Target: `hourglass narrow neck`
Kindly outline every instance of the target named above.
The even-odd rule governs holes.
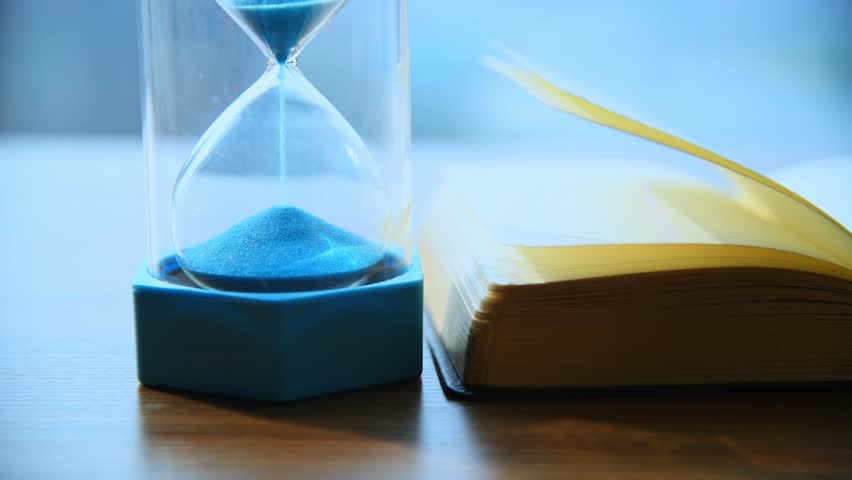
[[[268,71],[280,69],[282,74],[286,69],[294,70],[298,70],[297,56],[293,56],[287,57],[280,61],[276,57],[272,56],[267,56],[267,69]]]
[[[298,55],[300,50],[292,49],[288,55],[276,55],[276,53],[267,49],[263,49],[267,51],[265,51],[267,66],[268,69],[274,69],[278,68],[285,69],[289,68],[292,69],[298,69]]]

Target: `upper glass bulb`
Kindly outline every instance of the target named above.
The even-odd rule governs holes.
[[[285,63],[291,56],[295,57],[300,50],[343,5],[346,0],[216,0],[267,53],[279,63]]]

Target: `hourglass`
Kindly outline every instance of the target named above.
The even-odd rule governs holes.
[[[380,241],[384,213],[381,180],[366,145],[346,120],[304,77],[295,62],[303,47],[344,4],[346,0],[217,0],[218,4],[232,17],[265,53],[269,65],[264,75],[220,115],[196,145],[177,181],[172,200],[172,219],[176,258],[183,271],[197,284],[212,289],[254,291],[293,291],[343,287],[368,282],[394,260],[386,259]],[[334,219],[351,225],[358,233],[329,222]]]
[[[148,261],[133,283],[139,381],[144,385],[265,400],[283,401],[417,378],[422,368],[422,275],[410,240],[409,95],[405,0],[140,0],[144,138],[148,208]]]

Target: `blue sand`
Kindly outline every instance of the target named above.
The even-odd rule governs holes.
[[[288,58],[293,48],[307,35],[316,29],[336,7],[342,4],[342,0],[231,0],[235,9],[250,29],[265,43],[269,46],[278,63],[284,63]]]
[[[291,291],[310,290],[348,286],[364,278],[384,260],[384,253],[381,247],[359,236],[341,229],[301,209],[279,206],[269,208],[242,221],[223,233],[186,251],[180,261],[181,267],[201,283],[217,289],[244,291]]]

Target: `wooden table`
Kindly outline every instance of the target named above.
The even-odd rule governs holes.
[[[0,478],[196,478],[221,477],[488,478],[503,477],[619,479],[717,478],[852,478],[852,392],[824,392],[676,395],[489,402],[460,402],[447,399],[440,388],[430,357],[424,357],[424,372],[420,381],[280,405],[261,404],[140,388],[135,376],[130,280],[145,253],[142,171],[138,140],[6,138],[0,143]],[[417,158],[418,198],[428,194],[429,158]]]

